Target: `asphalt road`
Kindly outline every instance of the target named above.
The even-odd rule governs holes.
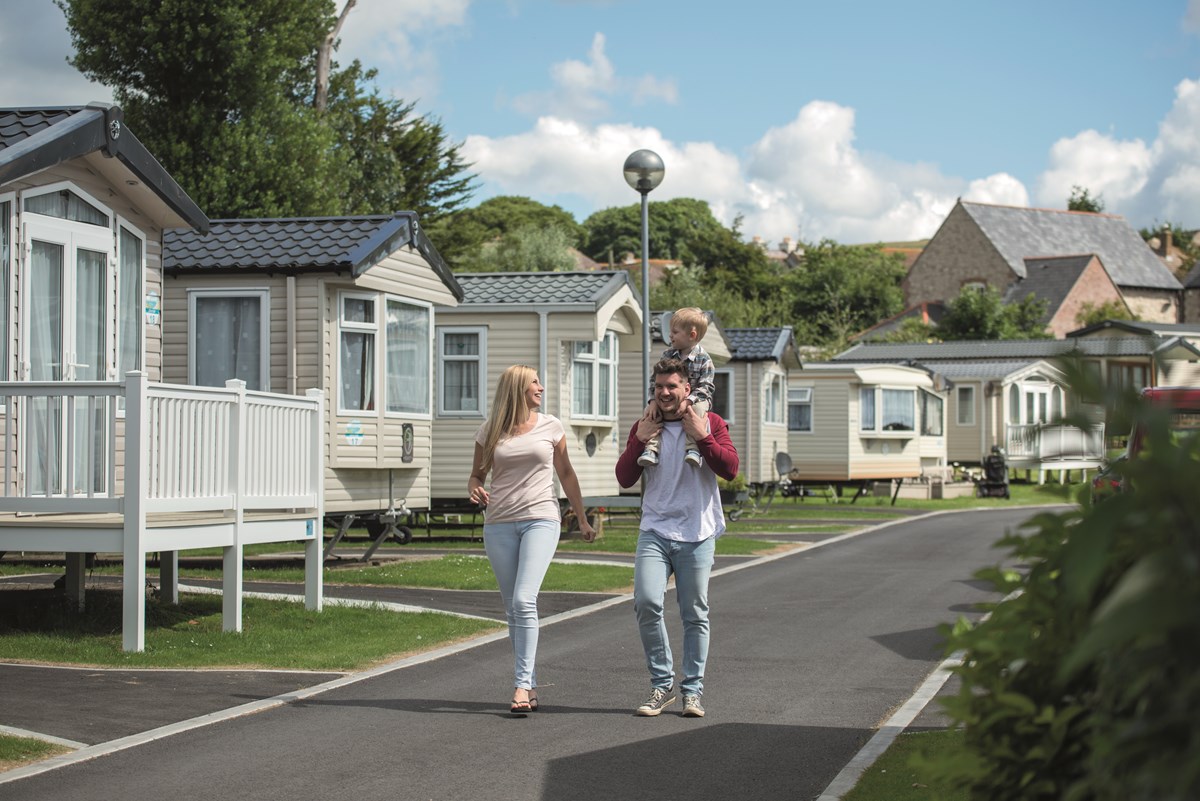
[[[990,546],[1003,532],[1030,517],[1031,511],[1015,509],[937,515],[899,522],[820,547],[764,561],[736,564],[713,578],[710,590],[713,637],[704,698],[707,718],[682,719],[678,703],[658,718],[637,718],[632,711],[650,690],[630,603],[626,600],[543,627],[539,652],[542,711],[521,720],[507,715],[512,660],[507,640],[494,638],[434,660],[419,661],[258,712],[156,738],[97,758],[0,784],[0,796],[8,801],[170,797],[176,801],[231,798],[342,801],[373,799],[573,799],[814,799],[893,711],[906,701],[943,658],[936,626],[961,614],[974,616],[974,604],[992,597],[971,575],[1004,556]],[[162,696],[126,691],[120,701],[132,708],[161,701]],[[678,658],[680,635],[677,623],[670,628]]]

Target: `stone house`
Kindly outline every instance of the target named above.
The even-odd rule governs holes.
[[[959,200],[914,264],[903,284],[907,307],[927,301],[949,301],[967,287],[994,287],[1003,294],[1024,297],[1020,284],[1030,279],[1029,260],[1044,263],[1053,258],[1094,254],[1129,309],[1142,320],[1173,323],[1179,321],[1183,286],[1125,219],[1114,215],[990,205]],[[1091,275],[1099,280],[1099,274],[1093,267]],[[1077,292],[1081,304],[1086,292]],[[1097,292],[1097,297],[1104,294],[1103,286]]]

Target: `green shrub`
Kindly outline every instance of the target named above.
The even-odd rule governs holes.
[[[1200,438],[1193,434],[1172,441],[1163,413],[1136,406],[1132,413],[1149,421],[1150,445],[1142,457],[1122,465],[1130,490],[1092,506],[1083,487],[1079,507],[1061,514],[1041,514],[1000,542],[1023,568],[1017,572],[991,568],[977,574],[1011,597],[993,606],[988,619],[973,627],[961,620],[948,635],[950,651],[963,650],[962,690],[946,704],[949,712],[965,729],[966,754],[942,766],[974,799],[1169,800],[1200,799]]]

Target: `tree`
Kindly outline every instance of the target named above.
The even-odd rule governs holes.
[[[70,63],[90,78],[111,87],[129,125],[193,199],[212,217],[332,215],[367,212],[417,211],[427,224],[466,201],[471,187],[456,146],[447,144],[440,124],[427,117],[413,117],[411,105],[382,98],[365,86],[375,75],[355,63],[340,72],[330,63],[329,100],[323,112],[316,107],[318,61],[341,23],[330,0],[77,0],[55,0],[64,12],[76,52]]]
[[[500,240],[484,244],[477,256],[465,266],[472,270],[495,272],[554,271],[568,271],[576,268],[576,260],[572,251],[570,235],[564,230],[556,226],[528,225],[506,233]]]
[[[848,341],[849,336],[901,311],[903,306],[903,295],[900,284],[906,272],[901,254],[886,254],[880,246],[842,245],[827,239],[813,245],[806,245],[804,262],[788,274],[784,290],[791,299],[791,314],[799,338],[807,342],[839,348]]]
[[[944,340],[1002,340],[1050,338],[1043,322],[1047,304],[1030,294],[1016,303],[1005,304],[997,290],[991,287],[982,289],[966,288],[947,304],[946,311],[937,327],[937,335]]]
[[[1126,304],[1117,300],[1111,300],[1097,305],[1090,302],[1085,302],[1076,316],[1075,320],[1077,325],[1081,327],[1087,327],[1108,320],[1136,320],[1140,318],[1131,312]]]
[[[1092,196],[1087,188],[1075,185],[1072,189],[1067,205],[1068,210],[1097,213],[1103,212],[1104,206],[1102,195],[1099,194]]]
[[[496,250],[502,240],[509,234],[524,228],[553,228],[566,237],[564,248],[574,248],[582,236],[582,228],[571,213],[556,205],[549,206],[523,196],[497,196],[484,201],[475,207],[458,210],[440,219],[435,228],[439,250],[455,270],[476,271],[488,271],[496,269]]]

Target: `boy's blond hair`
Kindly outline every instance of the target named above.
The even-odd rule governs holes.
[[[670,322],[671,328],[678,327],[685,331],[694,328],[697,334],[697,343],[704,338],[708,327],[708,319],[706,315],[699,307],[687,307],[679,309],[673,313]]]

